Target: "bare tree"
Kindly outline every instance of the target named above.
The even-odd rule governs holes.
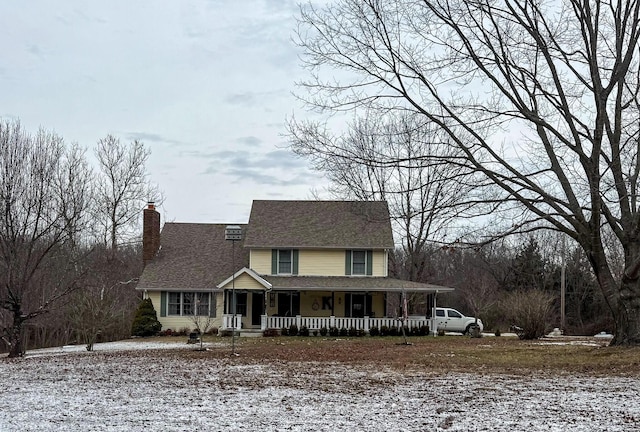
[[[117,299],[113,297],[111,290],[106,291],[100,288],[91,286],[85,286],[83,290],[79,290],[75,292],[69,305],[68,314],[68,318],[75,331],[77,338],[86,345],[87,351],[93,351],[94,345],[103,331],[107,331],[118,323],[114,320],[117,316]]]
[[[23,131],[19,122],[0,122],[0,303],[2,315],[2,338],[10,347],[9,357],[16,357],[23,354],[22,331],[25,323],[49,311],[53,304],[79,287],[79,281],[85,270],[83,263],[74,246],[87,204],[88,182],[88,170],[81,153],[76,147],[66,149],[61,137],[41,129],[34,137]]]
[[[500,304],[505,317],[513,323],[511,327],[521,339],[537,339],[545,335],[549,329],[549,321],[552,311],[553,297],[549,292],[537,289],[532,289],[524,291],[514,291],[507,294]]]
[[[201,292],[197,292],[193,293],[184,293],[186,301],[188,295],[188,303],[192,309],[189,318],[199,335],[200,343],[199,350],[204,350],[203,345],[203,339],[205,334],[212,329],[215,321],[212,312],[216,306],[215,293]]]
[[[469,215],[474,205],[470,196],[476,185],[468,171],[461,167],[452,166],[450,162],[460,156],[459,151],[448,143],[448,137],[439,132],[433,123],[420,116],[408,112],[388,113],[384,116],[369,111],[364,118],[356,118],[343,135],[333,136],[312,123],[289,122],[289,136],[291,147],[296,153],[309,159],[315,169],[324,172],[332,183],[330,190],[334,195],[342,199],[373,200],[387,200],[397,238],[401,239],[404,259],[401,274],[396,276],[415,281],[425,281],[427,270],[425,260],[427,243],[444,243],[453,230],[452,221]]]
[[[118,138],[110,135],[99,140],[95,149],[95,153],[98,160],[99,174],[96,185],[96,220],[100,225],[105,242],[114,252],[121,242],[125,242],[138,235],[138,223],[142,209],[147,201],[159,201],[160,195],[158,188],[149,181],[146,169],[146,163],[150,155],[150,150],[144,147],[143,143],[137,140],[127,144],[121,143]]]
[[[94,184],[94,220],[97,224],[99,231],[97,235],[103,246],[98,246],[91,262],[93,272],[84,280],[84,289],[76,294],[68,310],[70,320],[76,333],[87,346],[87,350],[91,350],[99,335],[106,338],[110,335],[126,336],[130,334],[129,322],[137,304],[138,297],[133,288],[133,284],[137,279],[141,271],[138,259],[132,258],[130,239],[139,236],[138,223],[144,203],[155,200],[159,195],[156,187],[149,182],[146,170],[146,165],[150,152],[140,141],[135,141],[129,144],[123,144],[111,134],[99,140],[95,152],[98,162],[99,173]],[[125,335],[121,328],[127,328]]]
[[[568,0],[560,3],[525,0],[339,0],[322,8],[302,7],[298,35],[311,76],[303,85],[309,105],[329,113],[362,107],[393,110],[398,109],[416,111],[435,124],[465,156],[452,162],[477,172],[502,191],[499,209],[509,218],[501,233],[522,232],[542,227],[561,231],[576,241],[585,251],[616,323],[614,345],[640,345],[640,213],[637,182],[640,172],[640,49],[640,1],[603,2]],[[607,253],[617,248],[624,250],[624,270],[618,274]],[[604,230],[614,233],[615,244],[610,248],[603,239]]]
[[[131,329],[130,325],[133,313],[139,301],[139,296],[134,289],[141,271],[141,264],[139,259],[140,249],[132,247],[120,247],[114,255],[110,249],[101,246],[96,246],[88,263],[92,271],[83,278],[83,289],[74,292],[66,309],[68,319],[78,338],[85,344],[88,351],[92,351],[95,343],[98,339],[109,340],[124,338],[131,336]]]

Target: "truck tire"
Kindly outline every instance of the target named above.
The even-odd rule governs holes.
[[[470,335],[471,333],[471,329],[477,325],[472,323],[468,325],[463,333],[463,335]]]

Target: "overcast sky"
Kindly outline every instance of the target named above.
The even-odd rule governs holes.
[[[304,117],[304,110],[292,94],[295,81],[306,73],[299,66],[298,49],[291,41],[297,9],[296,1],[285,0],[105,1],[30,1],[24,2],[4,1],[0,6],[0,30],[4,51],[0,59],[0,118],[19,119],[25,129],[35,132],[39,126],[58,132],[68,142],[77,142],[86,147],[93,147],[99,138],[112,134],[125,141],[140,139],[153,151],[148,167],[152,179],[164,191],[165,201],[161,209],[164,220],[191,222],[247,222],[252,199],[310,199],[312,189],[322,189],[326,181],[308,168],[306,163],[285,150],[284,123],[287,116]]]

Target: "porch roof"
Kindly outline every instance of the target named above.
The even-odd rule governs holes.
[[[414,292],[449,292],[454,291],[454,288],[431,284],[421,283],[384,277],[315,276],[271,276],[263,275],[262,277],[270,283],[273,290],[334,291],[394,291],[399,292],[403,291]]]

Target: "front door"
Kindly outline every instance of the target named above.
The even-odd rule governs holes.
[[[264,313],[264,292],[254,292],[252,295],[252,307],[251,324],[254,326],[261,326],[261,317]]]
[[[346,316],[357,318],[362,318],[365,316],[372,316],[372,298],[370,294],[348,293],[345,296],[346,307],[345,310]]]
[[[352,308],[352,312],[351,316],[355,318],[363,318],[365,315],[365,294],[352,294],[351,298],[352,302],[351,306]]]

